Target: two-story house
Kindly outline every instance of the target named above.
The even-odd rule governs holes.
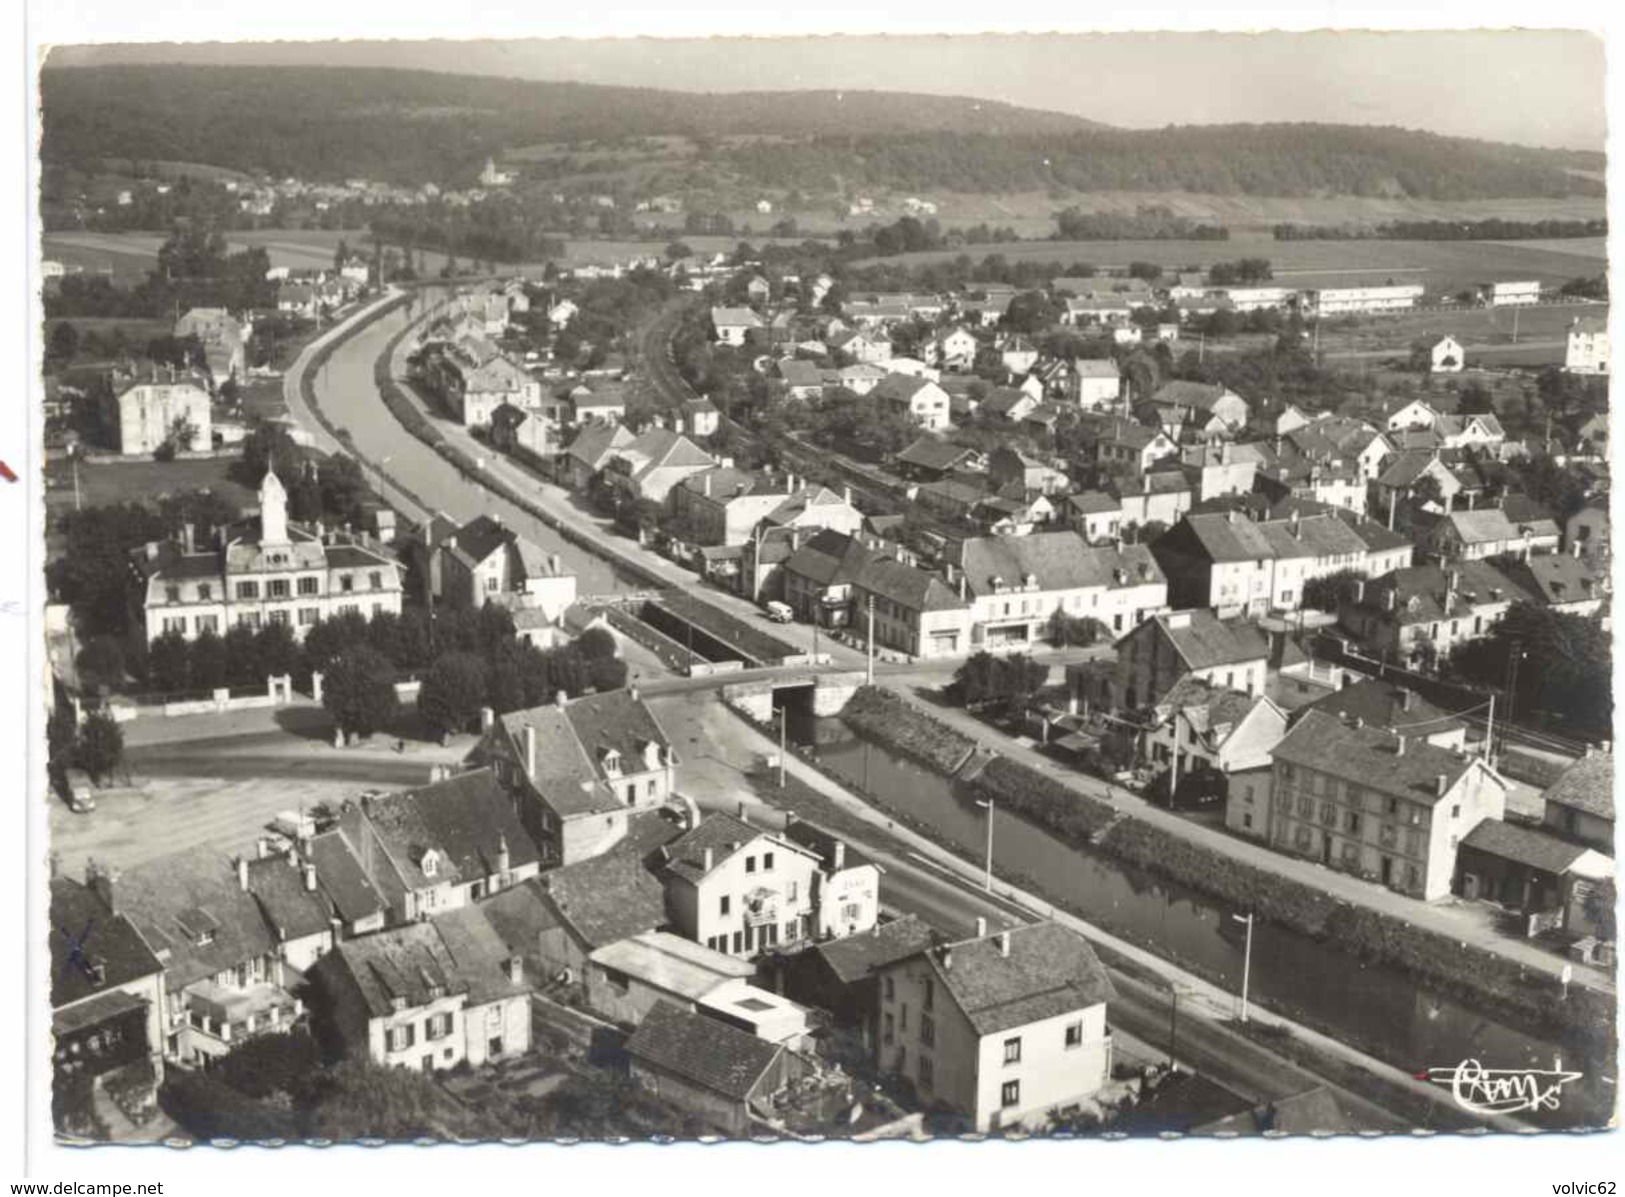
[[[942,431],[951,426],[949,394],[937,383],[925,378],[902,374],[888,374],[869,394],[879,404],[914,418],[927,431]]]
[[[164,967],[127,917],[107,905],[94,874],[89,885],[64,877],[50,878],[50,954],[51,1057],[58,1132],[69,1134],[89,1133],[91,1126],[74,1125],[74,1106],[90,1107],[91,1091],[112,1077],[147,1064],[153,1071],[152,1095],[162,1082],[166,1025]],[[81,1103],[71,1099],[74,1092],[84,1095]]]
[[[882,1072],[910,1080],[925,1105],[957,1113],[974,1132],[988,1132],[1044,1123],[1051,1114],[1069,1114],[1104,1086],[1111,1076],[1112,1044],[1106,1022],[1107,1004],[1114,996],[1111,982],[1089,944],[1073,930],[1046,921],[925,949],[880,967],[875,1064]]]
[[[720,953],[751,958],[776,947],[815,940],[818,933],[818,893],[821,864],[819,854],[780,835],[726,814],[716,813],[705,817],[697,826],[664,847],[661,874],[675,931]]]
[[[1238,434],[1247,427],[1250,408],[1246,400],[1221,384],[1209,384],[1180,380],[1164,383],[1153,395],[1150,402],[1161,407],[1181,408],[1196,413],[1199,419],[1218,418],[1231,435]]]
[[[744,346],[751,331],[764,327],[760,317],[749,308],[714,307],[711,311],[711,319],[716,339],[724,344],[736,347]]]
[[[884,551],[859,536],[826,529],[815,533],[801,543],[782,564],[784,602],[791,607],[799,619],[826,627],[847,627],[852,621],[853,586],[869,563],[884,555]]]
[[[1264,694],[1246,694],[1189,676],[1147,708],[1142,752],[1155,769],[1167,770],[1170,792],[1180,794],[1182,785],[1194,780],[1211,796],[1224,801],[1229,826],[1260,839],[1266,836],[1270,752],[1287,731],[1287,715]]]
[[[568,864],[598,855],[624,840],[633,814],[662,806],[674,797],[676,756],[672,743],[636,690],[625,689],[567,699],[562,693],[550,704],[498,715],[470,755],[470,762],[489,763],[524,825],[550,864]]]
[[[541,855],[491,768],[480,768],[410,790],[367,796],[343,803],[336,824],[373,887],[387,903],[389,924],[412,922],[480,900],[537,874]]]
[[[1075,530],[1024,535],[972,538],[962,543],[959,566],[971,604],[971,644],[992,650],[1037,645],[1043,638],[1056,611],[1073,618],[1092,618],[1118,633],[1167,606],[1167,580],[1148,548],[1139,545],[1090,547]]]
[[[1401,893],[1431,901],[1449,895],[1460,841],[1483,820],[1503,818],[1507,783],[1479,757],[1434,745],[1414,737],[1312,711],[1298,722],[1273,751],[1271,844],[1278,850],[1314,859],[1329,867],[1363,876]]]
[[[512,955],[478,908],[446,912],[429,921],[395,928],[341,944],[317,965],[312,978],[327,1016],[348,1055],[378,1064],[434,1072],[465,1064],[476,1066],[526,1053],[530,1046],[530,991],[520,956]]]
[[[852,619],[855,629],[866,632],[872,626],[874,645],[923,659],[962,655],[970,651],[972,606],[963,593],[953,589],[938,575],[894,559],[878,558],[864,566],[852,583]]]
[[[241,857],[234,862],[204,847],[155,858],[117,874],[101,869],[89,881],[109,910],[128,919],[164,968],[163,1052],[168,1059],[193,1066],[222,1055],[258,1034],[290,1029],[305,1016],[302,1002],[292,995],[283,946],[250,887],[250,861]]]
[[[540,609],[553,621],[576,599],[576,575],[564,568],[560,555],[543,551],[538,545],[504,524],[500,516],[480,515],[443,538],[438,546],[441,598],[457,607],[478,607],[493,601]]]
[[[1447,568],[1434,565],[1414,566],[1390,572],[1360,584],[1354,597],[1339,602],[1338,623],[1380,658],[1400,663],[1429,665],[1448,654],[1457,644],[1486,635],[1514,603],[1529,596],[1486,561],[1469,561]]]
[[[1264,693],[1270,645],[1266,636],[1256,625],[1236,620],[1221,620],[1207,609],[1169,611],[1150,616],[1116,643],[1116,670],[1103,680],[1105,691],[1086,696],[1110,709],[1138,709],[1155,703],[1185,678],[1196,677],[1227,689],[1251,695]]]

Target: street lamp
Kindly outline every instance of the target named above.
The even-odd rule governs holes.
[[[987,809],[986,844],[985,875],[984,889],[991,894],[993,887],[993,835],[995,803],[992,797],[986,800],[977,800],[976,805]]]
[[[1250,977],[1250,961],[1255,914],[1251,912],[1245,916],[1234,914],[1230,916],[1237,922],[1244,923],[1247,928],[1244,953],[1244,967],[1241,991],[1239,1021],[1246,1024],[1248,1017],[1248,993]]]

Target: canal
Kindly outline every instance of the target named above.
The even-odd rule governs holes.
[[[421,503],[463,524],[482,514],[497,517],[549,553],[557,553],[566,567],[576,573],[581,595],[629,592],[647,588],[646,583],[623,574],[613,564],[561,536],[553,527],[462,474],[453,464],[405,429],[384,404],[374,376],[375,364],[393,337],[435,301],[432,295],[385,315],[343,342],[311,378],[317,405],[332,426],[349,431],[354,447],[365,459],[365,473],[371,480],[378,469],[413,493]]]
[[[1255,927],[1250,984],[1250,998],[1409,1072],[1476,1059],[1487,1068],[1553,1068],[1555,1061],[1586,1076],[1563,1090],[1559,1110],[1524,1117],[1551,1128],[1604,1125],[1613,1111],[1613,1059],[1583,1059],[1579,1048],[1506,1025],[1391,968],[1366,964],[1325,944],[1262,921]],[[1148,947],[1240,993],[1245,927],[1230,916],[1239,913],[1198,893],[1115,860],[1072,847],[1019,817],[997,812],[994,830],[994,868],[1003,877],[1029,879],[1048,896],[1104,929]],[[793,712],[789,730],[799,744],[815,745],[820,764],[863,794],[883,795],[886,804],[930,827],[971,861],[984,858],[987,816],[958,785],[858,735],[838,718],[817,719]]]

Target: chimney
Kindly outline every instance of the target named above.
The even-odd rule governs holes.
[[[1355,584],[1356,592],[1356,603],[1362,603],[1365,601],[1366,579],[1357,579]]]
[[[1447,615],[1453,606],[1459,582],[1459,570],[1450,570],[1447,574],[1447,586],[1444,606],[1445,612]]]
[[[302,863],[301,868],[304,889],[309,892],[313,892],[317,887],[317,877],[316,868],[313,862],[307,860]]]
[[[1356,715],[1353,721],[1353,725],[1356,730],[1363,730],[1365,726],[1365,722],[1362,716]]]
[[[249,889],[249,872],[248,861],[246,857],[239,856],[236,861],[236,867],[238,882],[241,890],[246,893]]]
[[[738,803],[737,812],[737,818],[744,824],[749,825],[749,820],[747,808],[745,803],[742,801]]]
[[[524,742],[525,764],[527,777],[534,778],[536,773],[536,736],[534,724],[526,724],[524,731]]]
[[[706,472],[702,477],[703,496],[710,499],[712,492],[712,476],[710,472]]]
[[[833,850],[833,871],[838,872],[845,868],[846,846],[843,840],[835,840]]]
[[[508,844],[504,834],[499,832],[496,855],[497,874],[505,876],[510,872],[510,856]]]
[[[1407,712],[1411,711],[1413,707],[1414,692],[1408,689],[1401,691],[1401,710]]]
[[[1001,957],[1008,958],[1010,953],[1010,933],[1007,929],[998,933],[997,939],[999,950]]]
[[[1447,774],[1441,773],[1436,775],[1435,780],[1435,793],[1437,797],[1442,797],[1448,788],[1449,780]]]
[[[944,947],[941,952],[940,963],[944,971],[951,971],[952,965],[952,953],[950,948]]]
[[[118,873],[112,867],[93,861],[87,862],[86,875],[86,883],[96,894],[112,914],[119,914],[117,885]]]
[[[851,506],[852,497],[851,486],[843,486],[842,493],[843,502]]]
[[[1407,738],[1403,735],[1396,736],[1396,749],[1395,747],[1396,756],[1403,756],[1406,750]]]
[[[559,554],[555,553],[549,555],[548,562],[550,573],[556,576],[562,575],[563,571],[562,566],[562,560]]]
[[[482,706],[480,709],[480,724],[482,733],[490,731],[494,724],[494,712],[492,708],[488,706]]]
[[[703,849],[702,869],[704,873],[708,873],[712,870],[714,863],[714,851],[712,847],[708,846]]]
[[[1226,522],[1233,525],[1236,521],[1236,512],[1234,508],[1226,510]]]
[[[568,697],[567,691],[560,689],[555,692],[554,700],[554,704],[556,708],[562,711],[567,707]]]
[[[987,921],[985,917],[978,916],[975,921],[976,933],[976,938],[980,939],[986,937],[987,931]]]
[[[506,970],[508,978],[511,984],[518,985],[523,984],[523,958],[517,955],[509,958],[506,962]]]
[[[1397,604],[1397,593],[1395,589],[1391,588],[1385,592],[1385,605],[1387,610],[1391,612],[1396,610]]]
[[[1290,515],[1290,532],[1294,539],[1301,539],[1299,512],[1295,507]]]

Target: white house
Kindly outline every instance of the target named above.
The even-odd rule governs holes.
[[[1581,317],[1574,320],[1567,334],[1564,370],[1570,373],[1590,375],[1601,375],[1609,373],[1609,336],[1606,320],[1594,317]]]
[[[763,323],[758,315],[749,308],[714,307],[711,312],[713,325],[718,342],[734,346],[744,346],[751,330],[764,328]]]
[[[1430,373],[1460,373],[1465,363],[1464,350],[1459,342],[1453,337],[1446,335],[1432,340],[1428,347]]]

